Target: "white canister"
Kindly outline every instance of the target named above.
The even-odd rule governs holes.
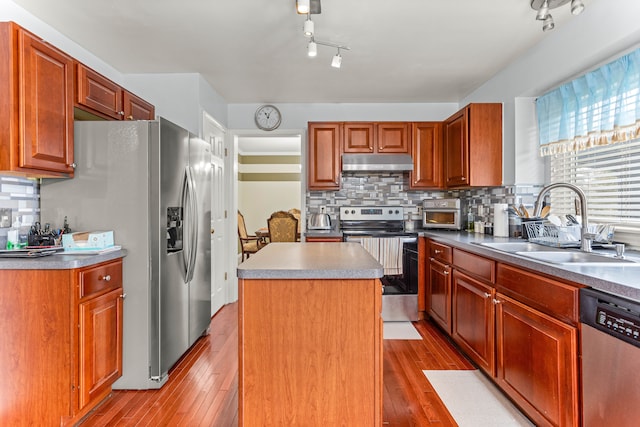
[[[508,208],[508,204],[497,203],[493,205],[493,235],[497,237],[509,237],[509,227]]]

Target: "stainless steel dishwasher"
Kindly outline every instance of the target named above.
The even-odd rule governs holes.
[[[582,361],[583,423],[584,427],[603,426],[614,426],[618,427],[637,426],[640,419],[640,302],[623,298],[592,289],[580,289],[580,315],[582,331]]]

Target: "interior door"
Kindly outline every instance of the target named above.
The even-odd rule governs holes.
[[[226,234],[226,225],[228,214],[225,204],[226,197],[225,184],[225,172],[224,163],[225,159],[224,132],[211,117],[205,114],[204,121],[204,137],[210,142],[212,150],[211,161],[211,250],[211,315],[215,314],[227,301],[227,278],[226,267],[229,261],[227,248],[225,244]]]

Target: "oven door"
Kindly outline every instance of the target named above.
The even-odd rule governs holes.
[[[461,230],[461,219],[460,210],[456,209],[452,210],[442,209],[423,209],[423,228],[428,229],[450,229]]]

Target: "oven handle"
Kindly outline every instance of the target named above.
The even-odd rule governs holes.
[[[382,239],[387,238],[400,238],[403,243],[413,243],[417,242],[417,237],[401,236],[381,236],[361,235],[355,236],[347,235],[342,239],[346,242],[354,242],[361,243],[363,238],[378,238]]]

